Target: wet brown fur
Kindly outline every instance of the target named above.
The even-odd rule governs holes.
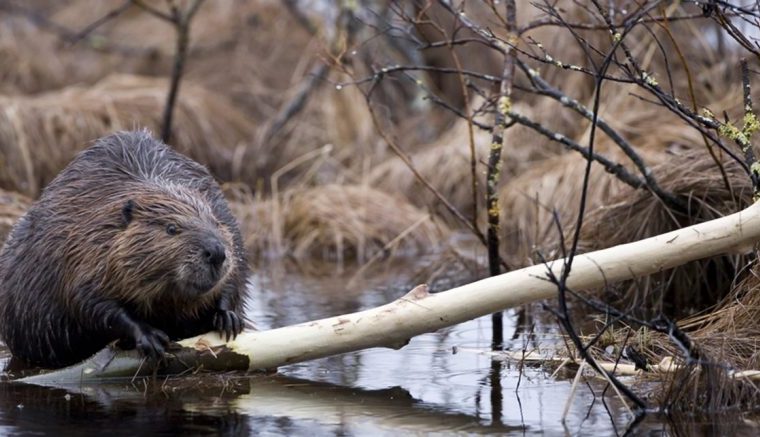
[[[14,227],[0,257],[0,333],[14,355],[33,364],[52,367],[70,364],[85,358],[114,340],[150,355],[161,354],[168,338],[174,339],[199,334],[215,329],[234,335],[240,331],[246,278],[248,270],[240,233],[218,186],[205,168],[153,139],[145,132],[117,133],[102,139],[78,156],[44,191],[40,199]],[[214,268],[203,256],[208,245],[223,249],[224,261]],[[167,232],[169,224],[179,231],[174,235]]]

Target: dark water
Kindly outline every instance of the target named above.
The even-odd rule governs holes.
[[[604,382],[581,385],[571,405],[565,424],[561,419],[572,381],[552,377],[541,369],[526,367],[521,371],[511,363],[491,360],[490,351],[490,318],[486,317],[413,339],[402,350],[374,349],[281,368],[277,375],[224,375],[145,380],[62,388],[50,388],[4,383],[0,384],[0,435],[373,435],[443,435],[454,434],[542,435],[611,435],[627,433],[653,435],[755,435],[760,431],[751,420],[733,420],[723,423],[688,420],[674,424],[658,416],[650,416],[633,427],[633,417],[611,392],[603,396]],[[351,281],[353,272],[345,270],[342,275],[318,276],[319,268],[306,275],[274,268],[262,270],[251,280],[255,297],[249,309],[260,330],[372,307],[394,299],[431,274],[422,262],[365,271],[364,278]],[[462,271],[438,277],[437,288],[448,288],[447,278],[466,276]],[[515,314],[506,313],[507,338],[515,330]],[[551,335],[543,338],[551,348]]]

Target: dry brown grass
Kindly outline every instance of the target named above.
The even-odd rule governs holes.
[[[120,45],[118,49],[108,47],[108,40],[98,36],[92,40],[84,40],[72,45],[70,41],[45,26],[40,26],[22,13],[10,13],[0,12],[0,57],[4,60],[0,65],[0,92],[5,95],[14,94],[33,94],[52,90],[75,84],[91,84],[113,72],[145,74],[169,71],[168,62],[161,62],[155,51],[139,46],[123,47],[131,38],[115,42]],[[108,2],[90,2],[89,8],[81,7],[78,14]],[[52,7],[36,9],[43,17]],[[72,26],[72,34],[80,29]]]
[[[131,5],[116,17],[100,24],[92,33],[98,39],[100,47],[107,48],[112,47],[114,51],[119,52],[124,48],[130,48],[156,56],[171,57],[175,50],[175,31],[173,25],[156,17],[135,5]],[[259,17],[255,15],[274,6],[257,0],[236,0],[235,2],[219,1],[204,2],[194,19],[191,29],[191,43],[197,49],[227,48],[234,44],[234,38],[238,36],[242,26],[251,25]],[[58,5],[54,8],[41,8],[50,20],[75,32],[81,31],[124,4],[121,0],[71,0]],[[151,2],[151,7],[170,15],[169,4],[164,2]],[[191,2],[184,0],[174,2],[182,10],[186,10]]]
[[[751,200],[751,187],[749,177],[739,164],[727,157],[722,160],[722,165],[729,179],[725,180],[718,166],[704,149],[686,149],[675,155],[667,155],[662,163],[652,168],[663,188],[689,201],[688,217],[674,212],[665,207],[663,203],[646,191],[628,189],[615,201],[592,212],[587,218],[587,229],[583,234],[587,242],[585,247],[590,250],[629,242],[670,231],[677,228],[712,219],[738,211],[747,206]],[[726,182],[730,184],[731,190],[726,187]]]
[[[237,0],[233,2],[204,2],[193,21],[190,38],[190,51],[186,65],[186,75],[191,81],[232,98],[259,121],[272,115],[286,95],[285,91],[301,77],[320,50],[319,44],[309,44],[312,39],[279,3],[253,0]],[[64,37],[47,27],[35,25],[21,13],[0,13],[0,18],[6,24],[0,33],[0,48],[11,62],[3,62],[0,74],[17,79],[19,89],[24,92],[44,91],[82,82],[91,83],[111,73],[121,73],[168,76],[171,71],[176,42],[176,33],[173,26],[132,5],[118,16],[101,24],[85,38],[73,45]],[[124,3],[118,0],[74,0],[30,8],[72,34],[80,32]],[[159,2],[152,6],[167,12],[167,3]],[[178,5],[183,9],[189,2],[179,0]]]
[[[33,196],[65,166],[77,152],[88,146],[90,142],[110,132],[138,128],[147,128],[159,135],[167,87],[167,80],[121,75],[110,77],[91,87],[71,87],[58,91],[30,97],[1,97],[0,127],[0,185],[5,188],[19,191]],[[240,175],[233,167],[235,154],[249,136],[250,130],[246,119],[228,102],[187,81],[183,85],[176,109],[172,145],[181,152],[208,166],[215,175],[223,180],[229,180],[237,177],[253,179],[254,175]]]
[[[410,157],[417,171],[428,181],[454,206],[466,217],[473,217],[473,188],[470,163],[471,157],[467,120],[458,119],[452,127],[447,130],[434,142],[420,146],[410,153]],[[399,157],[393,156],[375,167],[370,174],[369,183],[378,188],[389,193],[401,193],[416,206],[431,209],[453,226],[462,227],[462,223],[456,221],[435,195],[426,188]],[[538,161],[557,153],[557,149],[536,144],[535,134],[526,128],[518,125],[506,130],[503,151],[503,176],[508,180],[515,174],[529,168]],[[481,210],[477,214],[483,214],[482,208],[484,201],[483,176],[485,172],[492,139],[492,134],[473,125],[473,134],[478,182],[477,200]],[[528,116],[534,113],[528,105],[516,104],[515,110]]]
[[[279,170],[306,155],[311,155],[321,148],[329,147],[332,172],[321,171],[319,183],[342,183],[347,180],[359,183],[365,183],[368,177],[366,171],[370,163],[378,161],[390,153],[384,143],[379,141],[366,106],[365,100],[357,90],[353,88],[338,90],[328,84],[322,84],[313,90],[309,100],[301,111],[297,114],[269,141],[263,141],[262,136],[273,122],[273,118],[267,118],[256,128],[254,146],[249,149],[244,159],[246,163],[254,163],[256,173],[262,176],[266,182]],[[301,179],[308,166],[297,166],[289,171],[283,179],[283,183]],[[282,93],[289,97],[293,95],[293,90],[287,90]]]
[[[460,121],[434,143],[427,145],[409,155],[417,171],[427,180],[453,205],[466,216],[471,216],[473,207],[472,180],[470,168],[470,151],[466,121]],[[370,184],[388,193],[397,193],[402,194],[417,206],[431,209],[437,213],[451,219],[445,208],[431,192],[418,180],[409,168],[399,157],[394,156],[374,168],[370,174]],[[474,141],[479,176],[483,174],[485,167],[482,163],[486,160],[491,140],[491,134],[474,127]],[[478,199],[482,204],[482,195],[483,191],[481,186]]]
[[[551,257],[558,244],[559,238],[552,212],[556,211],[563,228],[567,232],[576,219],[580,203],[582,182],[584,174],[586,161],[580,154],[569,153],[542,161],[505,184],[500,193],[500,204],[502,215],[502,245],[504,256],[510,266],[517,267],[532,265],[536,260],[536,251],[542,252],[544,256]],[[592,210],[608,202],[617,195],[622,194],[627,186],[606,171],[599,165],[594,164],[591,171],[587,202],[587,210]],[[624,159],[619,151],[604,155],[616,157],[620,162]],[[649,162],[656,160],[657,153],[647,153]]]
[[[71,76],[70,65],[59,58],[53,49],[54,37],[47,35],[38,35],[35,27],[29,23],[2,17],[0,21],[0,59],[4,60],[0,64],[0,90],[1,94],[24,93],[31,93],[60,86],[65,78]]]
[[[621,307],[629,314],[644,319],[652,319],[662,314],[675,318],[688,316],[677,324],[693,341],[693,353],[690,361],[684,359],[683,348],[669,337],[643,328],[629,339],[625,329],[615,334],[615,344],[631,343],[648,358],[650,363],[658,363],[665,357],[673,357],[680,368],[674,373],[645,374],[646,379],[662,383],[651,395],[656,396],[661,404],[674,411],[716,412],[756,405],[760,398],[760,393],[755,382],[732,376],[735,371],[760,370],[760,293],[760,269],[755,256],[732,255],[697,261],[645,278],[605,290],[605,302]],[[727,188],[721,172],[705,150],[697,148],[669,156],[653,169],[664,188],[688,201],[689,209],[681,212],[670,210],[652,195],[642,190],[624,189],[617,199],[591,212],[584,223],[581,246],[584,252],[626,243],[723,216],[745,208],[751,201],[750,179],[737,163],[727,158],[722,161],[731,189]]]
[[[430,252],[438,248],[448,237],[447,227],[434,222],[428,214],[413,207],[403,200],[366,186],[334,185],[287,191],[276,199],[258,199],[244,191],[231,192],[227,189],[233,211],[240,222],[247,249],[253,258],[289,256],[297,260],[316,258],[341,261],[354,261],[364,262],[376,256],[403,256]]]
[[[577,152],[567,152],[560,156],[552,157],[530,166],[510,180],[509,175],[500,195],[505,239],[504,251],[513,266],[525,266],[535,261],[534,252],[540,250],[546,253],[557,247],[558,234],[553,221],[552,210],[557,210],[561,222],[566,229],[573,224],[577,215],[585,160]],[[630,144],[650,167],[663,162],[654,172],[655,179],[666,178],[660,185],[667,190],[671,185],[679,195],[690,188],[685,185],[679,187],[671,178],[689,174],[684,183],[695,182],[701,175],[688,173],[692,170],[707,170],[706,163],[697,169],[683,168],[683,174],[674,176],[674,168],[679,165],[678,154],[685,153],[692,157],[698,154],[709,160],[701,134],[684,123],[678,116],[664,108],[635,97],[636,88],[626,84],[605,84],[601,98],[600,117]],[[595,164],[592,170],[587,208],[587,212],[614,201],[619,194],[622,201],[633,191]],[[721,87],[723,93],[715,98],[708,107],[715,113],[730,112],[732,119],[741,118],[735,113],[742,108],[741,88],[734,85]],[[596,128],[595,151],[625,166],[634,174],[641,177],[628,158],[609,136]],[[576,141],[583,146],[588,146],[592,124],[568,109],[562,108],[560,113],[574,118],[576,126]],[[533,119],[549,127],[556,116],[556,111],[533,110]],[[705,78],[715,78],[715,71],[705,71]],[[600,239],[602,247],[606,247],[613,242]],[[566,123],[554,121],[561,128]],[[645,196],[652,197],[644,191],[640,191]]]
[[[760,391],[756,382],[741,376],[735,372],[760,370],[760,271],[759,264],[755,260],[743,274],[744,279],[734,286],[720,302],[696,315],[681,321],[677,324],[689,337],[692,350],[690,361],[685,358],[683,347],[664,334],[647,332],[643,328],[633,339],[632,343],[649,358],[650,363],[656,363],[665,357],[672,358],[677,366],[675,373],[643,374],[644,380],[654,380],[660,383],[652,394],[663,405],[668,405],[668,410],[703,413],[756,409],[760,398]]]
[[[751,200],[751,188],[749,178],[735,161],[724,159],[723,164],[732,190],[727,188],[721,172],[707,152],[701,147],[665,157],[661,164],[652,169],[663,188],[688,201],[688,211],[680,212],[672,211],[655,197],[643,190],[624,190],[607,205],[592,211],[584,222],[581,247],[583,251],[595,250],[642,239],[739,211],[748,205]],[[742,257],[717,257],[681,266],[661,274],[651,276],[622,289],[628,303],[646,296],[651,306],[639,308],[655,313],[660,311],[681,316],[718,302],[730,287],[736,273],[747,259]]]

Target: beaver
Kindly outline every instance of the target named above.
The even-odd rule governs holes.
[[[29,364],[45,367],[59,367],[78,362],[116,340],[119,347],[139,350],[145,357],[161,358],[169,341],[217,330],[229,340],[242,331],[245,320],[242,313],[246,292],[248,266],[239,229],[218,185],[206,168],[154,139],[148,131],[116,133],[100,139],[82,152],[45,188],[39,200],[15,224],[0,253],[0,334],[14,356]]]

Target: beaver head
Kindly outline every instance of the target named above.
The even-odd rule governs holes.
[[[162,184],[151,190],[143,186],[121,205],[121,217],[123,229],[117,233],[108,254],[106,277],[112,281],[111,288],[123,288],[117,292],[126,300],[149,306],[151,301],[164,300],[175,300],[187,302],[188,298],[199,298],[219,289],[232,268],[232,235],[230,230],[220,224],[203,196],[186,187]]]

